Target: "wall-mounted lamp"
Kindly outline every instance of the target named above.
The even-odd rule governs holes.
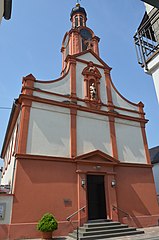
[[[111,186],[114,187],[116,186],[116,180],[114,178],[111,182]]]
[[[98,165],[96,167],[97,170],[101,169],[101,167],[102,166]]]
[[[84,189],[85,183],[85,179],[82,179],[81,181],[81,185]]]

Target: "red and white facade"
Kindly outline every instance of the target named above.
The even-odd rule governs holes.
[[[10,194],[0,196],[0,204],[6,202],[6,218],[0,220],[0,231],[1,239],[9,237],[9,239],[39,237],[40,233],[36,229],[37,222],[45,212],[52,212],[60,224],[55,236],[66,236],[76,225],[81,225],[91,219],[100,218],[98,206],[94,215],[90,214],[92,203],[88,193],[95,194],[88,183],[89,176],[102,176],[102,184],[104,194],[97,189],[105,200],[103,204],[105,208],[104,216],[109,219],[116,220],[140,227],[157,225],[159,217],[159,210],[147,143],[145,129],[146,121],[142,103],[135,104],[127,100],[117,91],[111,79],[111,68],[100,58],[98,46],[99,39],[92,30],[86,27],[86,13],[78,4],[71,12],[72,29],[65,34],[61,50],[63,55],[62,70],[62,75],[59,79],[50,81],[39,81],[32,74],[23,78],[22,91],[13,108],[10,119],[1,155],[4,160],[4,167],[2,177],[2,184],[11,186]],[[85,206],[85,211],[80,212],[72,218],[72,224],[65,218]],[[94,86],[95,92],[92,98],[91,87]],[[125,216],[120,209],[129,214],[131,217]],[[118,210],[114,211],[114,205]]]

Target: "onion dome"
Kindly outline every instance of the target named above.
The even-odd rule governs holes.
[[[87,14],[84,8],[79,5],[81,4],[77,3],[76,5],[72,10],[70,15],[71,17],[72,18],[74,14],[78,14],[79,13],[80,14],[81,13],[85,15],[85,18],[87,18]]]

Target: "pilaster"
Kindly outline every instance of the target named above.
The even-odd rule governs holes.
[[[115,120],[114,116],[110,115],[109,116],[109,122],[110,132],[110,136],[112,147],[112,154],[114,158],[118,159],[118,155],[117,142],[116,135],[115,124]],[[104,74],[105,72],[106,88],[108,103],[108,109],[110,112],[114,110],[113,102],[112,100],[111,85],[111,81],[110,70],[106,69],[105,68]]]

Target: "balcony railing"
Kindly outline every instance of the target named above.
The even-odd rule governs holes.
[[[139,64],[147,70],[148,70],[147,64],[150,59],[156,54],[158,53],[159,49],[159,10],[155,10],[151,16],[149,16],[145,14],[144,18],[145,18],[140,25],[137,31],[134,36],[134,41],[137,55],[138,61]]]

